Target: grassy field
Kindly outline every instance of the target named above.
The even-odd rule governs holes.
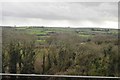
[[[44,43],[46,38],[50,37],[50,35],[60,33],[69,33],[76,34],[80,37],[86,39],[90,39],[96,36],[101,35],[108,35],[112,36],[110,35],[117,36],[118,34],[118,30],[116,29],[111,29],[97,28],[67,28],[53,27],[36,27],[38,28],[34,27],[18,27],[15,29],[23,30],[29,34],[34,34],[37,38],[37,40],[36,41],[40,43]]]

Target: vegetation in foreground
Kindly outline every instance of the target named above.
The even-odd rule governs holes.
[[[57,28],[37,27],[29,27],[19,28],[13,27],[15,28],[8,27],[4,27],[3,30],[3,46],[2,53],[3,65],[2,63],[3,69],[3,73],[18,73],[23,74],[21,73],[34,74],[49,74],[56,75],[54,74],[63,75],[73,75],[94,76],[120,76],[120,64],[119,59],[120,61],[120,56],[118,53],[118,30],[112,29],[89,28],[83,29],[85,28]],[[52,80],[54,79],[52,78],[48,78]]]

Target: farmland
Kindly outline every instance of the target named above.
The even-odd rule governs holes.
[[[93,29],[95,28],[68,28],[70,27],[66,28],[68,27],[63,28],[57,27],[59,28],[55,27],[19,27],[15,29],[20,30],[22,30],[28,33],[29,34],[33,34],[37,37],[37,41],[43,43],[41,42],[45,42],[45,39],[49,37],[53,34],[53,35],[59,33],[57,34],[62,33],[69,33],[78,35],[79,37],[85,39],[85,40],[90,39],[91,39],[96,36],[102,35],[107,36],[112,36],[117,37],[118,33],[118,30],[114,29],[108,29],[100,28],[102,29],[98,28]]]
[[[118,66],[120,66],[120,61],[119,63],[120,56],[118,53],[118,30],[116,29],[95,28],[77,28],[63,27],[65,28],[57,27],[3,27],[3,56],[3,69],[2,69],[4,73],[16,73],[20,74],[24,73],[31,74],[40,74],[65,75],[69,75],[98,76],[111,76],[115,77],[116,76],[120,76],[120,70]],[[49,78],[52,80],[54,79]]]

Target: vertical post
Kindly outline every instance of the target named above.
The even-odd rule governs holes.
[[[120,14],[119,16],[120,12],[120,0],[118,3],[118,53],[120,52]],[[119,76],[120,76],[119,69],[120,69],[119,65],[120,65],[118,61],[118,67],[117,65],[118,69],[118,73],[117,71],[118,75]],[[118,57],[116,58],[119,59],[120,57]],[[117,54],[119,56],[120,54]]]
[[[0,25],[0,73],[2,73],[2,27]],[[2,76],[0,74],[0,80],[2,79]]]
[[[2,28],[1,23],[2,25],[2,2],[0,2],[0,73],[2,73]],[[2,79],[2,75],[0,75],[0,80]]]

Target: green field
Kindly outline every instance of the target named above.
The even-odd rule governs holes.
[[[20,29],[22,30],[25,29],[23,30],[29,34],[33,34],[38,37],[36,38],[39,40],[36,40],[37,42],[44,43],[46,38],[50,37],[50,35],[60,33],[68,33],[75,34],[84,39],[90,39],[96,37],[94,36],[103,35],[108,35],[106,36],[111,35],[109,36],[113,35],[111,36],[117,36],[118,34],[118,30],[116,29],[111,29],[97,28],[62,28],[58,27],[60,28],[54,27],[36,27],[38,28],[32,27],[27,27],[29,28],[23,27],[20,27],[15,29],[21,30]]]

